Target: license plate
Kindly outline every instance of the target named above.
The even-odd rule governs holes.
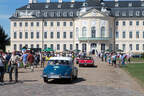
[[[58,75],[51,75],[53,76],[49,76],[49,78],[60,78],[60,76]]]

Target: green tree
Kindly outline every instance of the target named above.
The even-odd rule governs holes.
[[[5,51],[6,45],[10,45],[10,39],[7,34],[6,35],[4,28],[3,30],[2,26],[0,26],[0,49],[4,51]]]

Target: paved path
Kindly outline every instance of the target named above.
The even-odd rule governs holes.
[[[19,78],[20,82],[16,84],[12,83],[8,83],[8,76],[6,76],[6,85],[2,86],[0,86],[0,96],[144,96],[144,94],[142,94],[144,91],[138,83],[124,71],[118,68],[114,68],[111,66],[103,62],[96,58],[94,58],[95,60],[95,64],[99,67],[93,67],[87,68],[85,67],[79,68],[79,76],[78,80],[74,81],[72,84],[68,84],[64,82],[60,81],[56,82],[57,81],[53,81],[48,84],[43,83],[43,79],[40,76],[42,72],[42,69],[40,68],[35,69],[35,72],[30,72],[30,70],[28,68],[27,70],[21,69],[20,71]]]

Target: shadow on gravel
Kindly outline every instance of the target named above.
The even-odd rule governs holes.
[[[78,68],[97,68],[99,66],[95,65],[93,66],[83,66]]]
[[[18,84],[22,84],[26,82],[37,82],[39,80],[20,80],[17,82],[14,81],[10,82],[4,82],[3,86],[4,85],[11,85]]]
[[[52,80],[47,82],[47,84],[72,84],[79,83],[87,80],[83,78],[77,78],[77,79],[70,82],[69,80],[65,79],[58,79]]]

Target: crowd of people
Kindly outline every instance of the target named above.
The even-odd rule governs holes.
[[[130,63],[131,59],[132,54],[131,56],[131,54],[117,53],[111,52],[113,53],[99,53],[98,55],[100,59],[101,57],[101,61],[104,62],[108,62],[106,63],[110,64],[115,67],[125,66],[126,63]]]
[[[40,61],[40,54],[38,53],[34,53],[31,51],[27,52],[25,49],[25,51],[19,52],[14,51],[13,53],[8,53],[0,52],[0,81],[3,85],[4,79],[4,73],[7,73],[5,72],[9,73],[9,82],[12,82],[13,80],[12,75],[13,77],[12,73],[14,72],[15,78],[15,82],[18,82],[18,68],[24,66],[24,68],[26,68],[30,66],[31,71],[33,72],[34,70],[34,65],[38,65]]]

